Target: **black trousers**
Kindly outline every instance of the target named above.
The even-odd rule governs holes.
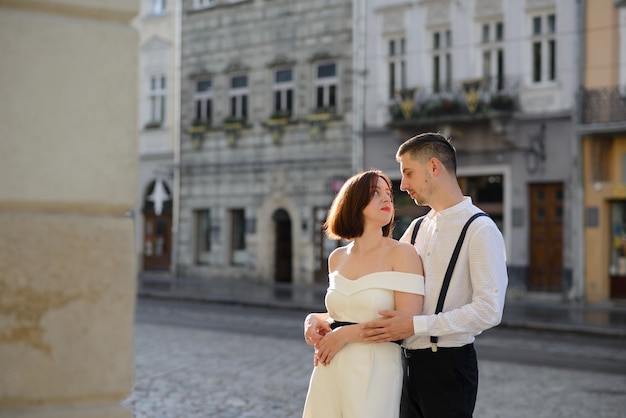
[[[407,350],[403,348],[403,361],[404,377],[400,413],[400,418],[467,418],[472,417],[476,400],[478,384],[478,370],[476,354],[473,344],[457,348],[445,348],[439,347],[437,352],[433,352],[430,348],[417,350]]]

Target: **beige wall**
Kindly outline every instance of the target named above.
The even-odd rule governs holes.
[[[615,0],[587,0],[586,5],[586,38],[585,86],[589,89],[611,86],[619,85],[619,57],[619,15],[618,10],[615,6]]]
[[[137,36],[128,23],[137,14],[137,1],[0,1],[0,222],[0,417],[131,417],[130,411],[120,405],[132,388],[133,368],[132,326],[135,295],[135,269],[133,221],[124,214],[134,207],[137,181]]]
[[[592,143],[599,140],[591,137],[583,139],[583,153],[586,157],[584,164],[585,198],[585,208],[598,207],[598,227],[585,227],[585,262],[586,266],[585,281],[585,293],[587,302],[593,303],[608,300],[610,287],[609,278],[609,260],[611,237],[610,201],[617,199],[622,200],[626,199],[626,185],[621,182],[621,171],[622,157],[626,152],[626,136],[613,137],[611,148],[608,153],[609,177],[608,181],[595,182],[590,178],[591,162],[588,156],[592,155],[591,149]]]

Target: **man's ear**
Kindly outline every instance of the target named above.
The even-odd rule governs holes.
[[[428,162],[427,167],[431,174],[434,175],[439,174],[442,168],[442,164],[440,160],[434,157],[432,157]]]

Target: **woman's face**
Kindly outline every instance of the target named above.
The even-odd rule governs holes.
[[[363,212],[366,222],[373,222],[382,226],[387,225],[391,221],[394,211],[392,199],[392,193],[386,181],[382,178],[378,177],[372,197],[368,205],[364,208]]]

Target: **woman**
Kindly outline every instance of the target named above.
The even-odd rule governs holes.
[[[311,313],[307,318],[323,319],[322,326],[305,336],[308,343],[315,346],[314,367],[303,412],[303,418],[383,418],[398,417],[402,384],[402,367],[400,345],[393,343],[367,343],[360,337],[361,323],[380,317],[378,310],[394,309],[417,315],[422,311],[424,287],[423,269],[419,256],[411,244],[401,243],[391,238],[394,213],[390,179],[380,171],[370,170],[358,174],[347,180],[333,201],[324,227],[327,236],[332,239],[353,240],[348,244],[333,251],[328,259],[329,285],[326,296],[327,313]]]

